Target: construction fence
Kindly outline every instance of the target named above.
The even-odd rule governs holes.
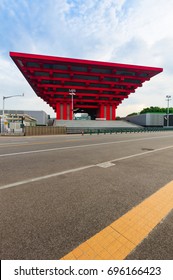
[[[24,135],[26,136],[43,135],[57,135],[62,134],[60,135],[66,134],[66,127],[61,127],[45,126],[39,126],[31,127],[27,126],[29,127],[24,127]]]

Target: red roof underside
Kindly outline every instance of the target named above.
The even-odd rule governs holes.
[[[136,90],[137,88],[142,86],[143,82],[148,81],[154,76],[163,71],[163,69],[161,68],[142,66],[105,62],[77,59],[30,54],[10,52],[11,57],[37,95],[45,101],[56,111],[56,102],[67,102],[70,98],[69,93],[69,89],[75,89],[76,93],[74,100],[75,107],[79,107],[96,108],[100,104],[109,102],[117,107],[122,101],[124,98],[128,98],[128,95]]]

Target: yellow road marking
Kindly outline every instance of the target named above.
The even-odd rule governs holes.
[[[132,209],[124,215],[105,228],[69,253],[62,258],[62,260],[111,260],[115,259],[122,260],[139,244],[166,215],[173,209],[173,181],[172,181],[166,185]]]

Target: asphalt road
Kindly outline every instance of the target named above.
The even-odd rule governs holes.
[[[155,132],[153,133],[145,133],[101,135],[80,135],[25,137],[0,137],[0,241],[0,259],[59,259],[83,242],[113,222],[173,179],[173,132]],[[171,212],[135,249],[132,253],[128,255],[126,259],[173,259],[173,213]]]

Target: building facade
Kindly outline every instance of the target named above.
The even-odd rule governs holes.
[[[131,65],[107,62],[58,57],[19,53],[9,52],[11,57],[37,95],[50,105],[56,113],[56,119],[63,120],[72,120],[74,116],[74,113],[79,113],[81,112],[88,113],[91,119],[114,120],[116,119],[116,109],[120,103],[139,87],[141,87],[145,81],[149,81],[153,77],[164,70],[161,68],[151,67]]]
[[[164,125],[164,113],[148,113],[144,114],[141,114],[129,116],[126,117],[126,120],[132,123],[146,127],[163,127]]]
[[[17,113],[13,111],[6,111],[6,109],[3,116],[0,110],[0,132],[22,132],[24,126],[36,126],[36,119],[32,117],[25,113]]]

